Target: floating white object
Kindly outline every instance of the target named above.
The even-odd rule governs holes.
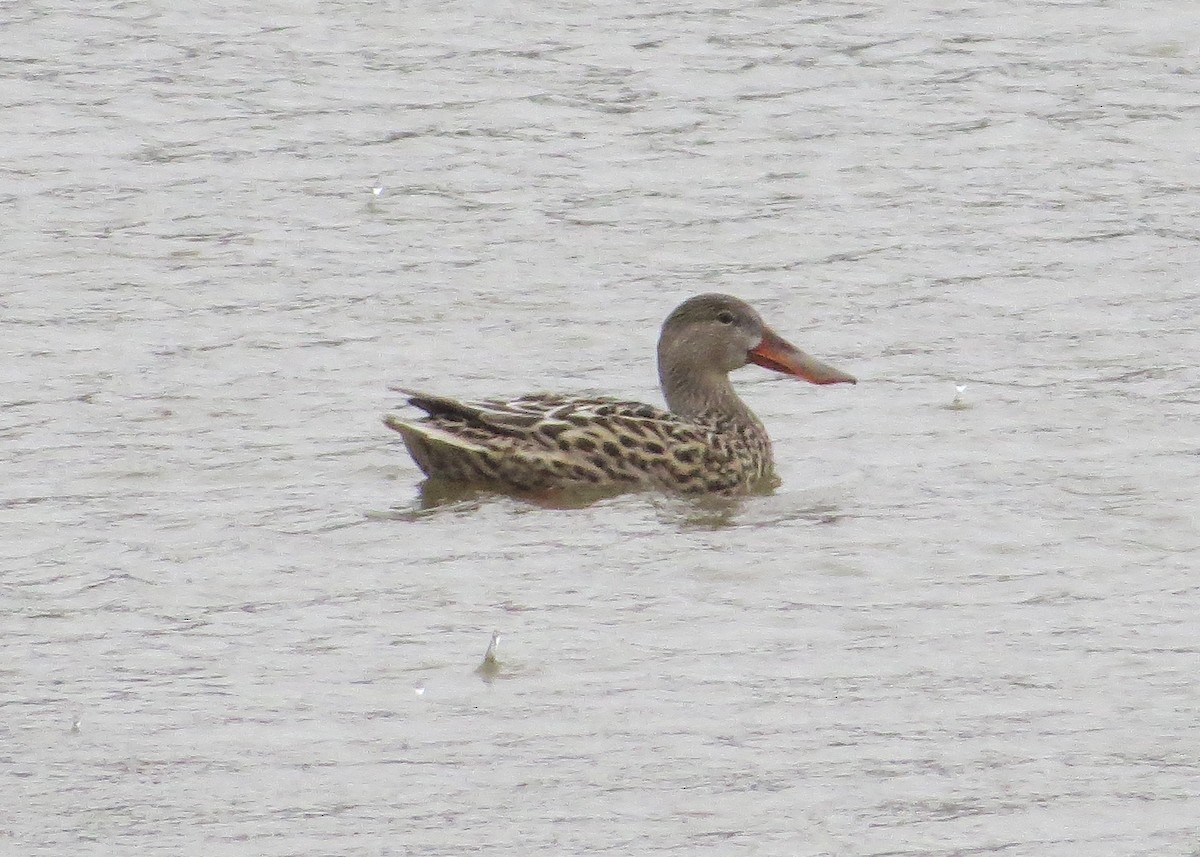
[[[965,410],[972,406],[966,402],[963,397],[967,385],[955,385],[956,392],[954,397],[950,403],[946,405],[946,409],[955,410]]]

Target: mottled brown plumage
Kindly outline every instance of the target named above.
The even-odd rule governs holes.
[[[751,362],[819,384],[855,382],[854,378],[799,351],[773,332],[750,306],[731,296],[711,294],[690,298],[674,310],[664,324],[658,344],[659,377],[669,410],[611,398],[534,394],[508,400],[461,401],[400,388],[411,404],[427,412],[421,420],[405,420],[389,414],[384,423],[401,434],[416,464],[431,478],[533,492],[579,487],[592,488],[650,487],[687,493],[738,494],[769,484],[775,479],[770,441],[763,425],[734,392],[727,373]]]

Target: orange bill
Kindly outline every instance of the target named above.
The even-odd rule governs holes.
[[[768,369],[802,378],[814,384],[856,383],[856,378],[807,354],[793,346],[773,331],[768,328],[759,344],[748,352],[748,357],[751,362]]]

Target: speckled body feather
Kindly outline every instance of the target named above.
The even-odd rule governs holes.
[[[747,426],[711,413],[689,420],[650,405],[603,397],[577,397],[537,393],[510,400],[461,401],[408,390],[409,403],[427,412],[425,419],[405,420],[389,415],[384,422],[402,435],[413,458],[426,475],[456,482],[501,486],[526,491],[625,486],[658,488],[687,493],[745,493],[774,479],[770,441],[757,420]]]

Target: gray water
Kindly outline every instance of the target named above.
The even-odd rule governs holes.
[[[36,0],[0,6],[1,332],[6,370],[0,401],[0,854],[290,855],[1200,855],[1199,523],[1200,4],[1185,2],[506,4],[355,2],[78,3]],[[594,390],[658,402],[652,352],[661,318],[685,296],[714,289],[745,297],[795,343],[860,377],[858,387],[816,388],[751,368],[736,383],[773,433],[782,487],[728,506],[633,494],[578,508],[546,508],[500,496],[423,497],[418,472],[379,417],[400,403],[389,382],[458,395]],[[500,632],[497,667],[477,672],[492,631]]]

